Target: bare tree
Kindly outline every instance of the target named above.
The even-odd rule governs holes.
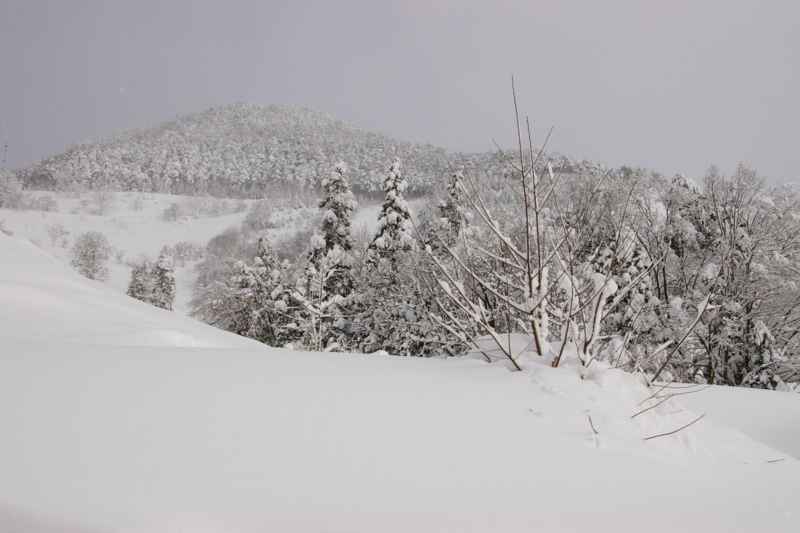
[[[519,370],[518,353],[511,338],[516,333],[529,339],[529,350],[552,359],[553,366],[557,366],[566,352],[576,353],[584,366],[598,355],[603,325],[610,315],[649,274],[660,258],[651,258],[650,266],[639,272],[623,289],[614,280],[633,247],[635,236],[629,229],[634,222],[629,215],[630,193],[618,215],[613,215],[598,198],[607,175],[602,175],[569,196],[558,195],[563,168],[554,170],[550,162],[542,159],[543,150],[534,150],[527,122],[527,147],[523,143],[523,130],[517,113],[518,146],[513,156],[498,150],[497,156],[506,170],[506,186],[513,203],[513,218],[502,222],[467,169],[455,178],[475,217],[472,239],[463,232],[458,246],[439,239],[438,247],[449,260],[427,246],[428,258],[435,267],[435,285],[430,291],[437,312],[432,313],[439,324],[466,342],[477,346],[476,336],[488,336],[503,355]],[[617,223],[612,235],[615,246],[604,254],[601,269],[595,262],[602,250],[591,248],[602,221],[612,219]]]
[[[60,222],[54,222],[46,227],[46,232],[50,239],[53,246],[64,237],[68,235],[69,233],[63,226]]]
[[[103,216],[111,213],[115,209],[116,199],[114,193],[110,191],[99,190],[94,192],[92,195],[92,202],[94,205],[94,213]]]

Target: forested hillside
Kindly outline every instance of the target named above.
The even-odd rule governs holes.
[[[398,355],[445,356],[481,349],[487,359],[502,358],[518,369],[517,359],[527,353],[548,358],[553,367],[569,355],[587,365],[601,359],[628,370],[677,381],[782,388],[800,378],[800,270],[800,202],[791,187],[769,188],[757,172],[743,165],[730,177],[711,167],[701,185],[681,175],[669,179],[646,169],[607,169],[601,165],[529,149],[463,154],[397,141],[336,120],[316,110],[236,103],[81,145],[0,178],[0,208],[35,209],[35,197],[20,189],[132,191],[263,199],[251,206],[241,229],[231,228],[209,241],[192,302],[194,316],[212,325],[273,345],[320,351],[385,352]],[[357,194],[377,196],[384,193],[375,235],[351,234]],[[181,219],[177,202],[163,214],[164,221]],[[308,193],[298,202],[281,202],[298,189]],[[425,197],[415,214],[406,203],[413,197]],[[278,222],[280,216],[303,223]]]
[[[467,160],[485,174],[498,176],[503,167],[491,153],[466,155],[426,145],[404,142],[345,123],[315,109],[248,103],[238,103],[179,117],[156,125],[134,129],[73,146],[61,153],[16,169],[14,173],[26,189],[64,190],[114,190],[231,197],[261,198],[266,192],[318,184],[340,160],[346,162],[350,171],[351,186],[356,193],[380,193],[384,168],[396,157],[403,161],[410,195],[427,194],[446,178],[451,165]],[[578,171],[599,166],[585,162],[568,160],[568,170]]]
[[[365,192],[380,190],[381,171],[394,156],[400,157],[406,162],[412,191],[424,191],[445,171],[449,162],[458,157],[442,149],[403,142],[345,123],[317,110],[274,105],[267,106],[251,103],[239,103],[183,116],[157,125],[125,131],[99,140],[77,144],[64,152],[16,170],[17,176],[27,189],[97,189],[225,196],[259,197],[272,186],[309,185],[327,175],[334,164],[340,160],[347,161],[352,173],[354,189]]]

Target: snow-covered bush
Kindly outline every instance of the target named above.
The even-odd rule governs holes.
[[[260,232],[274,227],[275,225],[272,221],[272,217],[274,210],[272,203],[266,200],[259,200],[251,205],[247,213],[242,227],[249,231]]]
[[[199,261],[203,256],[204,251],[202,246],[198,245],[198,244],[186,241],[181,241],[171,247],[174,259],[182,268],[187,261]]]
[[[202,218],[211,218],[242,211],[245,207],[245,204],[238,202],[235,203],[225,199],[216,198],[205,196],[183,198],[178,201],[170,202],[170,204],[162,213],[160,218],[164,221],[176,221],[185,217]]]
[[[89,232],[81,234],[77,237],[71,251],[73,258],[69,263],[78,270],[80,274],[90,279],[103,281],[108,279],[109,272],[106,264],[112,253],[112,248],[107,239],[101,232]]]
[[[46,232],[48,236],[51,240],[51,245],[55,246],[58,241],[69,234],[69,233],[63,226],[60,222],[54,222],[46,227]]]
[[[22,208],[23,198],[22,189],[22,185],[11,173],[4,171],[0,171],[0,208],[11,209],[17,209]]]

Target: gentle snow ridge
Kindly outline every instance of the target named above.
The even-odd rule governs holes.
[[[130,299],[99,283],[87,281],[31,245],[0,234],[0,532],[91,532],[424,531],[736,531],[800,531],[800,462],[707,418],[676,434],[649,440],[644,437],[672,431],[696,419],[679,396],[632,418],[655,403],[640,377],[593,364],[587,369],[567,360],[562,369],[527,363],[522,373],[475,359],[410,359],[379,355],[293,352],[266,347]],[[772,406],[795,405],[798,395],[774,393]]]

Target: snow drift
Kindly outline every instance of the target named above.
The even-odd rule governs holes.
[[[797,531],[800,527],[800,464],[789,455],[706,418],[675,434],[644,440],[682,427],[701,416],[683,407],[680,395],[660,404],[639,377],[594,364],[587,369],[568,361],[559,370],[529,362],[521,373],[475,359],[409,359],[377,355],[293,352],[267,347],[143,304],[83,278],[29,244],[0,235],[0,506],[0,530],[11,533],[26,531],[158,532],[355,531],[625,531],[642,528],[652,531]],[[772,392],[771,407],[797,406],[798,395]],[[775,426],[792,424],[777,412]],[[697,393],[713,396],[717,388]]]

